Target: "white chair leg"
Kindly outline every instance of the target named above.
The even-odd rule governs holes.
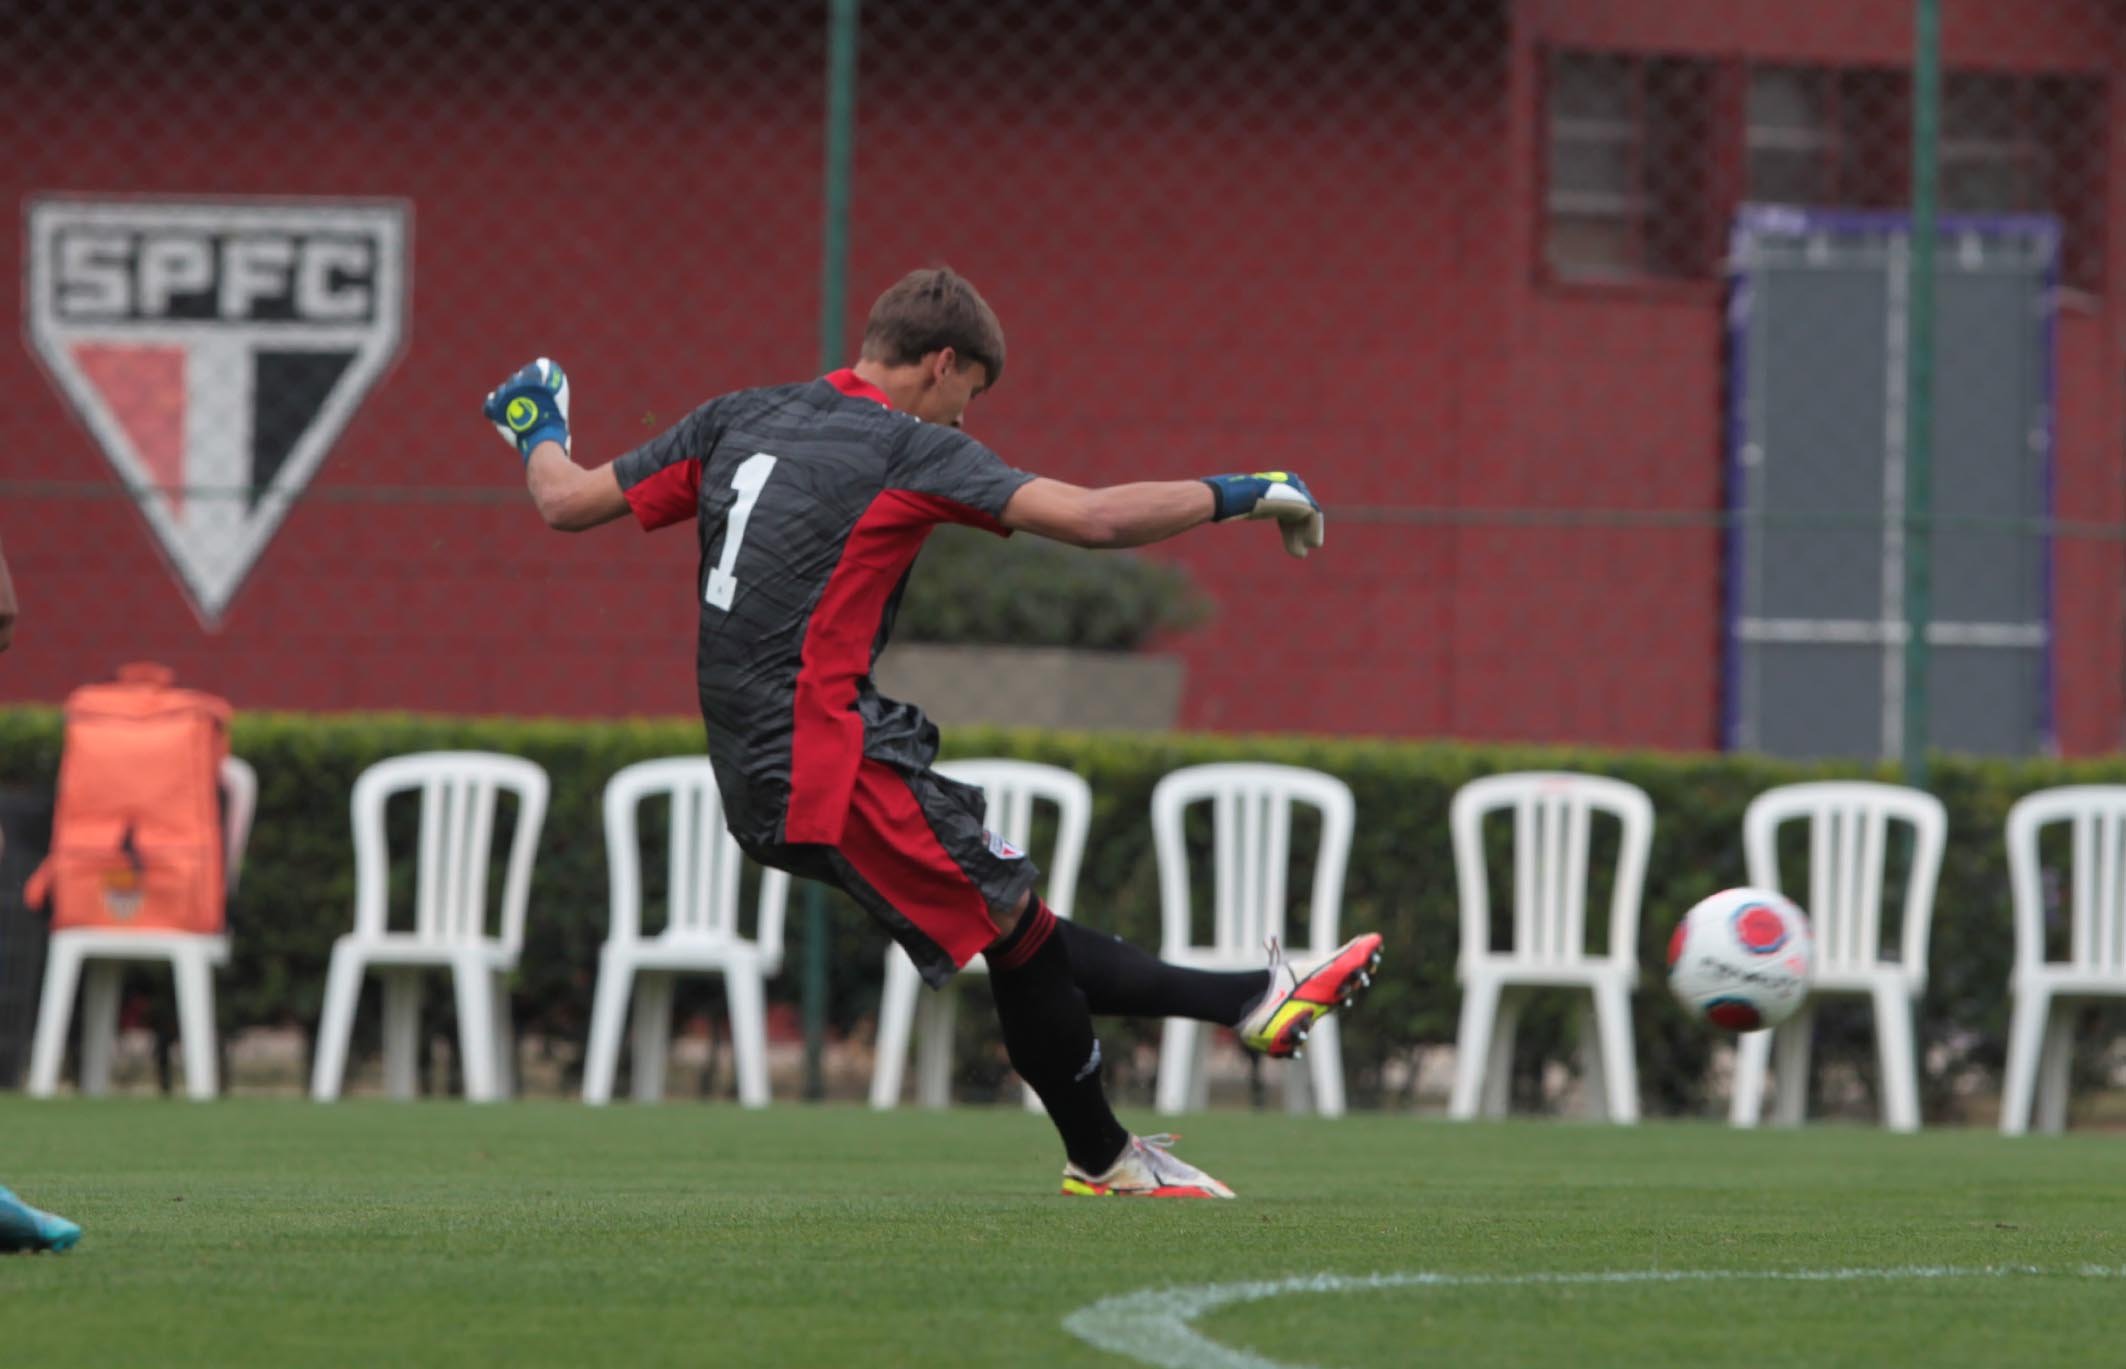
[[[1814,1033],[1814,1011],[1805,1005],[1793,1017],[1770,1033],[1774,1060],[1774,1123],[1782,1127],[1798,1127],[1805,1121],[1811,1076],[1811,1061]]]
[[[194,1101],[215,1100],[219,1092],[216,1026],[212,974],[202,946],[176,955],[172,962],[187,1094]]]
[[[498,1098],[512,1098],[516,1089],[516,1039],[514,1034],[513,1007],[509,987],[509,971],[495,971],[492,980],[492,1033],[495,1063],[495,1080]]]
[[[1200,1026],[1195,1036],[1195,1043],[1190,1059],[1188,1079],[1190,1079],[1187,1112],[1203,1112],[1209,1107],[1210,1074],[1209,1063],[1215,1033],[1208,1028]]]
[[[1305,1115],[1313,1111],[1315,1103],[1311,1068],[1307,1059],[1287,1060],[1277,1067],[1277,1071],[1282,1077],[1282,1091],[1286,1112],[1291,1116]],[[1316,1048],[1311,1035],[1305,1050],[1308,1057],[1312,1057]]]
[[[1485,1069],[1485,1084],[1482,1102],[1483,1116],[1494,1119],[1505,1118],[1510,1111],[1514,1053],[1518,1019],[1528,996],[1525,990],[1505,989],[1501,994]]]
[[[637,1103],[656,1103],[662,1099],[666,1079],[671,1031],[671,1020],[675,981],[672,974],[656,971],[641,971],[636,977],[632,1037],[632,1096]]]
[[[314,1051],[311,1097],[317,1102],[330,1102],[339,1098],[364,965],[362,958],[343,940],[333,949],[328,972],[328,979]]]
[[[952,1066],[959,988],[956,983],[948,983],[943,989],[917,995],[916,1018],[916,1060],[918,1101],[925,1108],[939,1109],[949,1107],[951,1102]]]
[[[1575,1015],[1582,1075],[1582,1087],[1588,1120],[1610,1120],[1608,1084],[1603,1066],[1604,1055],[1592,992],[1578,1004]]]
[[[63,935],[51,939],[32,1048],[28,1090],[31,1097],[48,1098],[56,1092],[81,966],[79,948]]]
[[[1198,1039],[1206,1035],[1195,1020],[1168,1017],[1163,1024],[1157,1079],[1155,1089],[1155,1108],[1162,1115],[1173,1115],[1187,1112],[1193,1091]]]
[[[1455,1075],[1450,1094],[1449,1117],[1456,1120],[1470,1120],[1478,1115],[1491,1054],[1490,1047],[1499,1006],[1500,986],[1495,979],[1485,976],[1472,978],[1464,987],[1456,1044]]]
[[[2038,1070],[2035,1128],[2042,1132],[2056,1134],[2064,1131],[2066,1124],[2077,1005],[2069,1000],[2054,1003],[2045,1035]]]
[[[1876,988],[1873,994],[1881,1072],[1885,1126],[1896,1132],[1915,1132],[1920,1126],[1912,1001],[1899,986],[1887,985]]]
[[[1628,988],[1620,979],[1597,984],[1592,994],[1601,1054],[1604,1059],[1603,1080],[1607,1091],[1606,1109],[1609,1120],[1618,1124],[1636,1124],[1639,1119],[1639,1105],[1633,1033]]]
[[[1332,1015],[1319,1022],[1313,1030],[1306,1045],[1307,1056],[1303,1063],[1310,1074],[1316,1111],[1322,1117],[1342,1117],[1346,1111],[1346,1104],[1339,1019]]]
[[[459,1053],[467,1102],[494,1102],[500,1097],[495,1074],[496,1050],[493,1038],[493,975],[486,963],[468,956],[451,967],[459,1022]]]
[[[2051,1002],[2049,989],[2018,986],[2014,994],[2006,1056],[1999,1125],[2003,1135],[2022,1135],[2030,1126],[2034,1094]]]
[[[898,1105],[920,984],[920,977],[908,955],[896,945],[888,949],[877,1021],[873,1076],[869,1105],[875,1109],[889,1109]]]
[[[742,968],[726,971],[725,983],[738,1097],[742,1107],[757,1109],[769,1106],[770,1094],[765,1038],[764,985],[757,971]]]
[[[1735,1127],[1752,1128],[1760,1124],[1764,1085],[1771,1051],[1773,1031],[1758,1031],[1737,1035],[1734,1048],[1734,1067],[1730,1109],[1730,1123]]]
[[[632,963],[609,943],[601,949],[599,972],[594,997],[591,1030],[585,1054],[583,1100],[587,1105],[600,1106],[610,1103],[618,1062],[622,1030],[632,986],[633,972]]]
[[[108,1092],[118,1019],[121,969],[118,963],[105,959],[89,959],[85,965],[82,997],[81,1054],[79,1073],[80,1092],[86,1096],[99,1096]]]
[[[421,982],[418,971],[392,968],[383,974],[383,1050],[385,1091],[388,1097],[402,1101],[414,1100],[418,1092],[418,1052],[421,997]]]

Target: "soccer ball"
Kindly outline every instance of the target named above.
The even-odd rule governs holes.
[[[1668,951],[1670,988],[1691,1015],[1716,1027],[1741,1033],[1776,1026],[1792,1015],[1807,997],[1813,968],[1813,942],[1807,917],[1797,905],[1776,891],[1739,887],[1714,894],[1692,907],[1674,929]]]

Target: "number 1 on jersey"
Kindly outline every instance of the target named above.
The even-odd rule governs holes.
[[[732,478],[732,487],[738,497],[728,516],[720,559],[708,574],[704,597],[708,605],[727,611],[731,608],[738,583],[734,571],[752,511],[777,461],[775,455],[756,453],[740,464]]]

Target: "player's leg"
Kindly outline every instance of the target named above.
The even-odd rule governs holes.
[[[867,759],[860,771],[842,842],[833,855],[844,866],[842,884],[891,929],[934,987],[979,951],[987,952],[994,1001],[1012,1065],[1041,1099],[1066,1148],[1066,1192],[1231,1197],[1230,1190],[1152,1144],[1133,1137],[1114,1117],[1100,1080],[1100,1050],[1085,996],[1075,982],[1065,942],[1056,935],[1058,920],[1029,893],[1039,873],[1023,855],[991,843],[982,828],[980,792],[928,772],[910,775]]]
[[[81,1229],[75,1223],[24,1203],[5,1187],[0,1187],[0,1252],[66,1251],[79,1240]]]
[[[1052,935],[1056,920],[1029,895],[1039,871],[1023,854],[992,849],[980,825],[980,793],[929,773],[911,776],[868,758],[860,768],[842,841],[833,854],[844,866],[841,883],[902,942],[926,980],[935,988],[976,954],[988,950],[993,992],[1012,1065],[1043,1100],[1073,1163],[1105,1169],[1128,1144],[1129,1134],[1113,1116],[1098,1082],[1098,1045],[1084,997],[1071,979],[1068,957]]]
[[[1186,1017],[1235,1028],[1246,1047],[1277,1058],[1295,1054],[1318,1019],[1349,1004],[1369,984],[1380,959],[1381,938],[1374,933],[1354,937],[1321,962],[1295,968],[1273,947],[1269,969],[1260,971],[1214,972],[1172,965],[1117,937],[1058,919],[1057,933],[1066,943],[1075,980],[1094,1015]]]
[[[1270,984],[1267,970],[1217,973],[1170,964],[1117,936],[1060,919],[1056,930],[1067,946],[1075,980],[1095,1016],[1187,1017],[1232,1027],[1262,996]]]
[[[1318,1020],[1346,1006],[1373,982],[1373,969],[1380,967],[1380,936],[1357,935],[1317,963],[1296,967],[1273,945],[1267,969],[1216,971],[1172,965],[1118,937],[1059,920],[1057,931],[1069,948],[1073,975],[1096,1016],[1145,1016],[1149,1018],[1194,1018],[1236,1030],[1245,1047],[1279,1058],[1297,1052]]]
[[[1077,1196],[1232,1198],[1232,1189],[1169,1153],[1167,1138],[1132,1136],[1114,1120],[1100,1078],[1100,1052],[1085,994],[1077,985],[1069,943],[1061,932],[1070,926],[1030,895],[1015,923],[988,951],[993,998],[1014,1068],[1035,1089],[1067,1145],[1063,1192]],[[1074,1071],[1069,1064],[1087,1043],[1091,1047]]]
[[[1101,1079],[1101,1052],[1087,1000],[1075,982],[1066,945],[1054,934],[1059,922],[1038,900],[1026,898],[1012,927],[986,948],[993,1000],[1010,1063],[1041,1100],[1063,1140],[1070,1165],[1089,1173],[1104,1173],[1130,1145],[1130,1134],[1114,1116]]]

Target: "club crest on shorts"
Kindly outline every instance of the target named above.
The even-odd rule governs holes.
[[[400,347],[406,303],[409,208],[374,202],[37,198],[28,206],[28,332],[39,358],[132,495],[202,622],[213,629],[288,511]]]
[[[989,850],[999,859],[1012,860],[1024,858],[1024,853],[1000,834],[985,829],[984,834]]]

